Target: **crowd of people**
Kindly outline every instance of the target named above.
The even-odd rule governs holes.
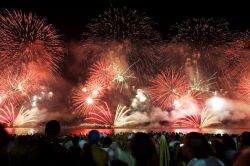
[[[0,165],[3,166],[32,166],[36,165],[47,166],[67,165],[74,166],[167,166],[171,165],[176,166],[225,166],[239,166],[250,165],[250,132],[244,132],[240,135],[216,134],[204,134],[193,132],[187,134],[177,133],[144,133],[140,132],[136,133],[108,134],[101,134],[96,130],[92,130],[86,135],[60,135],[60,123],[55,120],[50,120],[45,127],[45,134],[23,135],[9,135],[5,130],[3,126],[0,127]]]

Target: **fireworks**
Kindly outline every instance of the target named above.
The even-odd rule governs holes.
[[[239,33],[235,40],[233,44],[234,47],[233,48],[237,50],[240,49],[249,48],[250,44],[250,30],[248,30],[242,33]]]
[[[147,17],[145,14],[141,14],[136,11],[130,10],[125,7],[123,8],[110,8],[97,18],[93,20],[87,25],[86,32],[84,33],[87,38],[90,39],[112,42],[115,41],[119,43],[118,45],[123,54],[118,55],[121,56],[125,56],[127,61],[130,66],[131,64],[133,70],[138,76],[142,77],[146,75],[150,75],[154,74],[158,72],[158,65],[161,58],[160,57],[155,46],[160,40],[160,36],[158,32],[154,30],[154,24],[151,18]],[[138,64],[132,66],[136,61]]]
[[[160,107],[163,109],[167,109],[172,108],[174,101],[179,98],[187,92],[188,86],[188,82],[186,76],[179,71],[178,71],[174,69],[169,69],[165,72],[163,72],[157,76],[156,77],[156,78],[151,81],[151,85],[149,88],[149,92],[153,102],[155,105]]]
[[[8,104],[10,105],[5,105],[4,108],[0,108],[0,123],[2,123],[8,126],[15,127],[22,127],[29,124],[37,124],[39,121],[40,123],[41,117],[39,111],[37,108],[33,108],[29,110],[22,107],[21,108],[16,115],[15,109],[13,105],[14,104]]]
[[[96,106],[94,110],[88,113],[86,118],[85,119],[86,122],[95,123],[97,124],[110,125],[110,126],[113,125],[113,117],[112,113],[109,108],[108,104],[105,102],[104,101],[104,105],[98,106]]]
[[[0,113],[1,111],[0,116],[0,123],[2,123],[8,126],[14,125],[13,124],[13,122],[15,118],[14,108],[12,104],[8,105],[10,106],[5,105],[4,108],[0,108]]]
[[[88,113],[86,118],[85,119],[86,122],[93,123],[100,125],[107,125],[115,127],[121,127],[130,124],[135,124],[136,122],[137,121],[133,120],[129,114],[133,111],[125,106],[122,106],[118,105],[116,111],[115,116],[113,116],[112,112],[106,102],[104,102],[104,105],[99,106],[98,105],[94,111]]]
[[[2,102],[7,101],[14,102],[18,102],[23,101],[28,99],[30,94],[38,88],[39,86],[38,82],[36,82],[36,77],[29,72],[24,70],[22,71],[18,71],[14,72],[12,71],[8,71],[4,72],[1,76],[1,80],[0,89],[2,93],[2,98]],[[3,101],[3,98],[4,99],[6,100]]]
[[[111,88],[114,84],[115,83],[120,90],[120,93],[125,86],[127,88],[128,86],[127,82],[132,79],[135,78],[132,72],[129,70],[131,66],[126,69],[123,69],[122,65],[121,67],[121,64],[110,63],[104,60],[103,61],[99,61],[92,66],[90,70],[90,80],[98,80],[98,81],[103,83],[106,89],[107,88]]]
[[[105,86],[103,82],[99,82],[98,80],[88,81],[85,85],[82,85],[78,88],[74,90],[72,97],[73,105],[77,111],[78,110],[81,113],[86,113],[94,109],[95,109],[96,105],[98,105],[99,100],[102,96],[104,94]]]
[[[184,101],[185,103],[179,101],[177,102],[181,102],[178,105],[175,117],[174,118],[174,122],[175,124],[179,124],[185,127],[190,127],[199,128],[200,124],[200,113],[198,108],[195,104],[188,100],[189,101]]]
[[[231,35],[229,34],[231,34],[228,27],[228,23],[222,19],[218,20],[215,20],[211,18],[207,19],[203,18],[192,18],[175,25],[173,28],[176,32],[176,36],[174,38],[175,41],[179,42],[183,42],[189,44],[194,50],[203,52],[214,48],[215,47],[226,44],[230,39]]]
[[[214,74],[207,79],[206,80],[202,80],[199,75],[199,72],[197,72],[193,78],[192,78],[190,87],[191,91],[192,91],[208,92],[209,91],[211,86],[214,84],[215,84],[215,75],[217,74]]]
[[[154,24],[151,18],[147,17],[145,14],[137,12],[138,11],[127,9],[126,7],[120,8],[115,8],[111,7],[111,8],[107,10],[97,18],[93,20],[88,24],[86,30],[87,28],[86,35],[89,37],[99,38],[109,40],[127,40],[125,39],[132,40],[141,41],[150,43],[159,40],[160,36],[158,32],[157,32],[153,29]]]
[[[26,109],[23,107],[22,106],[18,113],[16,117],[14,123],[13,121],[13,126],[20,126],[18,127],[23,126],[29,124],[36,124],[42,120],[39,111],[37,108],[27,109]]]
[[[124,125],[132,124],[136,123],[136,121],[131,119],[131,116],[127,115],[132,112],[132,110],[127,108],[126,106],[122,106],[118,105],[117,107],[115,116],[114,121],[114,126],[117,127],[126,126]]]
[[[20,65],[23,63],[34,61],[55,71],[59,69],[57,64],[62,60],[63,49],[59,37],[51,24],[46,24],[46,20],[38,18],[37,16],[31,13],[25,14],[20,11],[12,11],[4,10],[0,16],[0,31],[1,35],[0,48],[1,46],[0,55],[0,59],[5,61],[1,61],[1,66],[12,65]]]
[[[96,80],[98,79],[99,81],[104,83],[106,86],[110,86],[115,77],[116,73],[114,70],[114,69],[113,65],[106,60],[101,60],[103,61],[97,61],[90,69],[90,73],[91,79]]]
[[[221,124],[221,120],[220,122],[218,118],[216,115],[217,114],[215,114],[207,109],[208,108],[203,108],[202,113],[201,111],[200,124],[200,128],[203,128],[215,125]]]
[[[192,100],[185,100],[185,98],[181,100],[183,101],[178,101],[179,103],[179,107],[176,107],[176,109],[174,113],[174,124],[178,124],[184,127],[204,128],[216,125],[221,124],[220,120],[218,118],[215,113],[211,111],[207,108],[203,108],[201,111],[199,108]]]
[[[239,99],[248,103],[250,103],[250,75],[248,74],[244,74],[242,78],[241,78],[235,91],[237,96]]]
[[[120,93],[125,85],[126,88],[128,88],[128,86],[127,81],[133,78],[135,78],[133,74],[134,73],[131,73],[129,69],[130,69],[131,65],[129,68],[125,69],[125,70],[120,67],[117,65],[114,66],[116,73],[116,74],[113,80],[118,86],[119,88],[120,86]]]

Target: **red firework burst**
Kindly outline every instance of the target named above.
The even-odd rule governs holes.
[[[14,108],[12,104],[8,105],[5,105],[4,108],[0,108],[0,123],[4,124],[5,125],[9,126],[13,125],[13,123],[15,119],[15,115]]]
[[[41,19],[35,15],[31,13],[25,14],[20,11],[12,11],[4,10],[0,16],[0,35],[1,33],[0,48],[1,46],[0,52],[1,66],[12,65],[18,65],[32,61],[34,61],[55,71],[59,70],[58,69],[58,63],[62,60],[63,50],[62,45],[57,34],[55,30],[51,24],[46,24],[46,19]]]
[[[237,87],[236,86],[235,92],[238,98],[243,101],[250,103],[250,74],[246,73],[240,80]]]
[[[107,87],[111,86],[115,77],[116,73],[116,72],[112,64],[106,60],[99,60],[101,61],[97,61],[90,69],[90,76],[92,80],[99,80],[99,82],[103,82]]]
[[[37,78],[36,75],[35,75],[32,74],[28,71],[23,70],[18,72],[17,70],[16,72],[10,71],[6,71],[0,76],[1,80],[0,88],[1,94],[1,103],[3,103],[7,101],[15,103],[19,103],[23,101],[29,100],[29,97],[31,93],[39,88],[39,79],[35,79]]]
[[[182,96],[187,93],[188,85],[188,80],[184,74],[179,71],[175,69],[171,68],[171,69],[166,70],[166,72],[162,72],[161,74],[157,75],[155,79],[151,80],[151,86],[148,88],[153,102],[155,105],[160,107],[163,109],[167,109],[172,108],[173,104],[174,101]]]
[[[81,85],[80,87],[73,91],[72,100],[74,108],[79,112],[84,114],[94,110],[99,103],[100,99],[104,94],[105,89],[105,84],[102,82],[98,82],[98,80],[95,80],[91,81],[90,79],[90,81],[85,84],[86,85]]]
[[[107,103],[105,101],[104,104],[99,106],[96,106],[94,110],[94,111],[88,113],[86,118],[85,119],[86,122],[91,123],[107,125],[113,125],[113,116]]]

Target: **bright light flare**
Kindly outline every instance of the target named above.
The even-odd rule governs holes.
[[[211,98],[206,101],[206,104],[208,108],[214,111],[220,111],[224,109],[225,105],[225,100],[222,98],[215,96]]]
[[[138,98],[140,102],[145,102],[147,99],[146,95],[145,95],[143,90],[139,89],[137,89],[136,99],[137,98]]]
[[[88,105],[92,105],[94,103],[93,98],[89,97],[86,98],[86,102]]]

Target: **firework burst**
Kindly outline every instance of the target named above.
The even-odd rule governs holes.
[[[115,116],[114,121],[114,127],[119,127],[131,124],[135,124],[136,122],[136,121],[131,119],[131,116],[128,115],[133,111],[125,106],[122,106],[118,105],[117,107]]]
[[[216,125],[221,124],[221,121],[219,121],[218,117],[212,112],[207,109],[208,108],[203,108],[203,109],[200,116],[200,128],[203,128],[212,126]]]
[[[113,80],[117,85],[117,87],[120,87],[120,93],[125,85],[126,88],[128,88],[128,83],[127,85],[128,80],[134,79],[135,77],[131,71],[130,72],[130,68],[133,66],[131,66],[124,70],[123,68],[118,65],[114,65],[115,73],[116,73],[114,78]]]
[[[185,75],[179,71],[176,71],[178,70],[171,68],[173,69],[169,69],[165,72],[163,72],[157,76],[156,77],[156,78],[151,81],[151,85],[148,89],[153,102],[155,105],[160,107],[163,109],[167,109],[172,108],[173,104],[176,99],[178,99],[186,93],[188,88],[188,81]]]
[[[113,125],[113,116],[107,103],[105,101],[104,104],[99,106],[96,106],[94,110],[88,113],[86,118],[85,119],[86,122],[105,125],[111,125],[109,126]]]
[[[7,99],[5,101],[13,102],[15,103],[17,102],[18,103],[25,100],[28,100],[30,95],[33,91],[37,90],[39,86],[39,79],[37,79],[37,77],[28,71],[25,70],[19,71],[14,72],[10,70],[6,71],[1,76],[1,82],[0,87],[2,94],[2,98],[3,98]]]
[[[27,109],[26,109],[22,106],[16,115],[16,111],[12,103],[8,105],[3,106],[5,107],[4,108],[0,108],[0,123],[2,123],[8,126],[15,127],[22,127],[26,125],[36,124],[41,121],[41,117],[38,109],[37,108]]]
[[[14,125],[13,124],[14,119],[15,121],[15,117],[14,108],[12,104],[8,105],[10,106],[6,105],[5,104],[4,108],[0,108],[0,113],[1,111],[0,116],[0,122],[8,126]]]
[[[249,103],[250,101],[250,74],[245,73],[240,80],[237,86],[235,91],[238,98],[241,100]]]
[[[126,56],[127,63],[128,62],[130,66],[136,62],[138,63],[132,67],[132,68],[137,75],[142,77],[146,75],[154,74],[158,72],[158,64],[161,58],[158,53],[155,45],[160,41],[160,36],[158,32],[154,30],[154,24],[151,18],[147,17],[144,13],[141,14],[136,11],[127,9],[126,7],[122,8],[115,8],[111,7],[97,18],[91,21],[87,26],[85,35],[88,39],[97,39],[102,41],[117,42],[121,51],[124,53],[119,56]]]
[[[111,8],[107,10],[97,18],[93,20],[87,25],[86,36],[88,37],[101,38],[107,40],[119,40],[117,41],[128,39],[133,41],[144,40],[147,42],[151,43],[155,41],[159,40],[160,36],[159,33],[154,30],[154,24],[151,18],[147,17],[146,15],[135,10],[128,9],[127,7],[120,8],[116,8],[112,7]]]
[[[210,91],[211,86],[216,83],[215,82],[216,76],[215,78],[216,73],[212,75],[207,79],[206,80],[202,80],[202,78],[200,78],[200,75],[198,71],[197,71],[193,78],[191,78],[191,83],[190,87],[191,91],[195,91],[206,92]]]
[[[184,101],[185,103],[178,101],[179,103],[176,108],[177,108],[177,110],[176,114],[174,118],[175,119],[174,124],[178,124],[183,126],[186,127],[192,127],[199,128],[200,124],[200,111],[196,105],[189,101],[187,104],[186,101]]]
[[[58,63],[62,60],[63,50],[62,45],[57,34],[55,30],[51,24],[46,24],[46,19],[41,19],[35,15],[31,13],[25,14],[20,11],[11,10],[13,11],[4,10],[0,16],[0,31],[2,35],[0,43],[0,52],[1,60],[4,60],[1,64],[2,67],[8,65],[18,65],[32,61],[34,61],[55,71],[59,70]]]
[[[206,52],[218,46],[223,45],[229,41],[231,36],[230,30],[229,32],[228,24],[225,20],[221,19],[219,20],[215,20],[211,18],[208,19],[204,18],[192,18],[175,25],[173,29],[176,33],[174,34],[176,34],[173,39],[178,42],[182,42],[187,43],[193,48],[193,50],[204,52],[205,51]]]
[[[174,124],[177,124],[182,126],[183,127],[187,127],[204,128],[216,125],[221,124],[221,123],[216,115],[211,111],[206,108],[203,108],[201,111],[199,108],[192,100],[185,100],[185,98],[181,99],[183,100],[177,101],[181,103],[179,103],[179,107],[176,107],[177,110],[174,111],[176,111],[174,115]]]
[[[91,79],[95,80],[99,80],[99,81],[104,83],[107,86],[111,86],[111,84],[115,77],[116,73],[112,64],[107,61],[103,60],[101,61],[97,61],[90,69],[90,73]]]
[[[91,80],[84,85],[79,86],[79,88],[78,88],[73,91],[72,100],[74,108],[79,112],[84,114],[89,112],[96,108],[96,107],[99,103],[100,99],[104,93],[104,92],[106,88],[104,83],[97,80],[93,80],[92,82]]]

